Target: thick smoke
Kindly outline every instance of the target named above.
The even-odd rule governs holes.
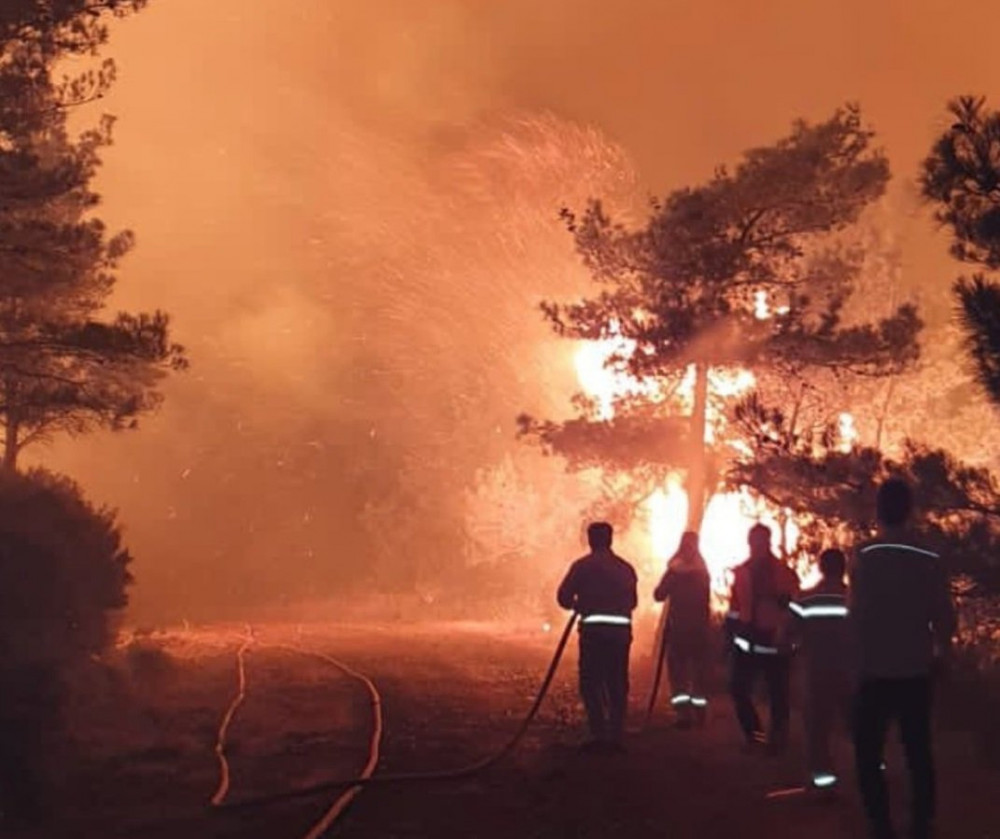
[[[588,281],[557,218],[558,209],[597,195],[624,209],[640,208],[643,195],[702,178],[745,147],[778,137],[794,116],[822,117],[846,99],[859,99],[887,141],[895,169],[908,176],[932,135],[945,98],[965,89],[987,91],[993,52],[985,19],[963,33],[958,11],[948,10],[953,29],[942,34],[934,16],[852,2],[816,11],[788,0],[756,4],[512,0],[508,2],[328,2],[162,0],[114,30],[109,51],[120,61],[119,86],[102,106],[121,118],[100,184],[109,223],[137,230],[138,248],[123,267],[121,306],[163,307],[175,317],[177,337],[189,347],[194,369],[169,385],[165,409],[138,433],[63,442],[35,456],[80,478],[95,497],[119,507],[138,561],[134,612],[142,620],[234,614],[247,605],[329,595],[374,580],[407,582],[422,564],[461,553],[462,494],[477,473],[514,451],[513,418],[521,409],[552,417],[564,411],[574,383],[568,348],[553,337],[536,310],[541,298],[582,294]],[[915,283],[934,285],[952,273],[939,242],[914,246]]]

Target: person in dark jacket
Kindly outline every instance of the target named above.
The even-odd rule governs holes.
[[[782,752],[787,744],[789,709],[792,617],[789,606],[799,593],[798,578],[794,571],[771,552],[771,529],[759,523],[751,528],[748,535],[750,558],[735,568],[726,627],[732,650],[731,692],[739,724],[750,750],[765,745],[772,752]],[[759,675],[764,677],[768,689],[770,705],[770,736],[766,738],[751,695]]]
[[[678,726],[704,725],[707,710],[706,681],[710,603],[710,575],[705,561],[699,552],[698,533],[686,532],[682,537],[678,550],[668,563],[666,571],[654,592],[654,600],[667,603],[667,615],[663,630],[666,649],[668,676],[671,687],[671,703],[678,715]]]
[[[802,592],[800,597],[790,605],[796,624],[794,634],[803,659],[804,691],[804,714],[809,785],[816,789],[833,788],[840,781],[835,771],[830,745],[831,735],[839,724],[845,732],[849,724],[854,682],[853,659],[848,625],[847,588],[845,583],[846,557],[838,548],[822,551],[818,564],[823,578],[817,585]]]
[[[629,688],[629,656],[632,638],[631,615],[637,604],[637,577],[632,565],[611,551],[613,529],[606,521],[589,524],[587,534],[591,552],[573,563],[558,589],[557,600],[561,608],[574,610],[580,615],[579,636],[579,688],[588,719],[591,739],[586,745],[591,750],[621,751]]]
[[[914,502],[910,485],[899,479],[889,479],[879,488],[876,501],[879,537],[858,547],[852,574],[849,599],[850,621],[857,647],[860,682],[856,702],[854,726],[855,757],[859,785],[874,839],[894,837],[882,764],[884,745],[890,723],[899,723],[911,784],[911,836],[915,839],[929,838],[935,813],[935,783],[931,737],[932,673],[949,654],[956,621],[947,575],[939,555],[923,546],[909,527]]]

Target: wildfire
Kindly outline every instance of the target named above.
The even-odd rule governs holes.
[[[747,557],[747,532],[757,521],[769,525],[774,535],[774,549],[780,551],[783,531],[786,550],[794,550],[798,537],[798,529],[790,518],[781,524],[773,512],[742,491],[715,494],[707,505],[700,532],[701,551],[708,564],[712,579],[714,609],[724,610],[728,594],[730,569]],[[608,363],[610,359],[626,359],[634,349],[634,343],[621,336],[613,323],[610,337],[605,340],[582,342],[574,357],[578,379],[586,394],[595,400],[598,420],[609,420],[614,417],[616,401],[626,396],[655,395],[659,392],[655,385],[638,381],[627,372],[622,364]],[[663,564],[676,549],[686,525],[689,502],[679,477],[673,475],[663,487],[654,491],[644,502],[645,532],[642,536],[650,559],[646,569],[651,578],[662,573]],[[713,370],[709,379],[710,401],[704,441],[713,443],[722,428],[724,417],[720,403],[747,391],[756,383],[750,370]],[[692,365],[679,385],[677,393],[682,409],[690,409],[693,402],[694,370]],[[766,298],[758,297],[758,315],[769,316]],[[842,434],[847,440],[847,423],[842,419]]]

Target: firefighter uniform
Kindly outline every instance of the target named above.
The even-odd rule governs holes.
[[[735,568],[726,625],[732,652],[731,692],[739,725],[750,747],[767,743],[776,751],[785,747],[788,734],[791,648],[791,620],[790,603],[798,596],[799,584],[795,572],[771,553],[769,547]],[[770,738],[765,737],[752,695],[756,680],[762,675],[767,685],[770,705]]]
[[[580,615],[579,634],[579,688],[586,712],[591,736],[595,743],[621,744],[623,734],[629,687],[629,655],[632,638],[631,615],[637,604],[637,576],[632,566],[608,549],[598,549],[573,563],[558,590],[557,599],[561,607],[574,610]]]
[[[696,534],[685,534],[681,548],[669,562],[665,573],[654,592],[654,599],[659,602],[669,601],[664,631],[668,672],[671,688],[671,704],[677,712],[680,724],[703,723],[707,707],[706,680],[710,618],[710,575],[704,559],[698,551]]]
[[[891,722],[898,721],[911,779],[912,835],[919,838],[929,836],[935,808],[935,785],[931,739],[931,679],[936,645],[947,650],[956,625],[947,576],[938,555],[924,547],[904,531],[889,529],[878,540],[861,545],[857,552],[852,575],[850,597],[851,623],[859,658],[859,684],[854,724],[856,767],[864,804],[876,837],[893,836],[885,780],[881,769],[885,738]]]
[[[838,781],[830,748],[831,736],[836,725],[846,730],[849,723],[854,680],[848,622],[847,589],[841,579],[825,579],[816,586],[803,592],[801,596],[789,605],[796,621],[795,635],[802,652],[805,689],[805,722],[807,758],[810,784],[817,788],[833,787]]]

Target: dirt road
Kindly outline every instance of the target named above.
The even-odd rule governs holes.
[[[575,684],[576,650],[573,642],[539,718],[520,749],[509,759],[480,776],[459,782],[367,788],[330,835],[353,839],[564,837],[642,837],[807,836],[816,839],[864,836],[852,787],[847,784],[839,800],[823,803],[797,798],[766,800],[768,791],[797,782],[800,776],[798,740],[784,759],[742,756],[728,701],[716,696],[705,732],[673,731],[664,700],[650,727],[640,731],[649,678],[648,644],[637,643],[633,664],[633,727],[627,756],[584,757],[575,749],[583,734]],[[362,688],[317,659],[268,647],[293,637],[302,647],[330,652],[364,671],[376,681],[383,695],[387,727],[379,773],[446,768],[467,764],[503,744],[528,706],[556,641],[554,633],[497,631],[485,626],[389,627],[336,627],[258,627],[259,645],[247,655],[248,695],[230,730],[233,802],[354,773],[364,764],[370,705]],[[299,839],[335,796],[325,795],[247,810],[214,812],[205,806],[218,781],[212,746],[217,722],[232,695],[233,644],[219,643],[206,654],[177,657],[174,671],[150,698],[145,720],[118,720],[83,772],[63,780],[58,830],[47,835]],[[975,766],[968,741],[947,734],[939,739],[942,839],[1000,839],[1000,774]],[[896,746],[889,756],[891,783],[902,791]],[[846,772],[850,754],[843,743],[839,755]],[[156,734],[138,744],[136,731],[151,731]]]

